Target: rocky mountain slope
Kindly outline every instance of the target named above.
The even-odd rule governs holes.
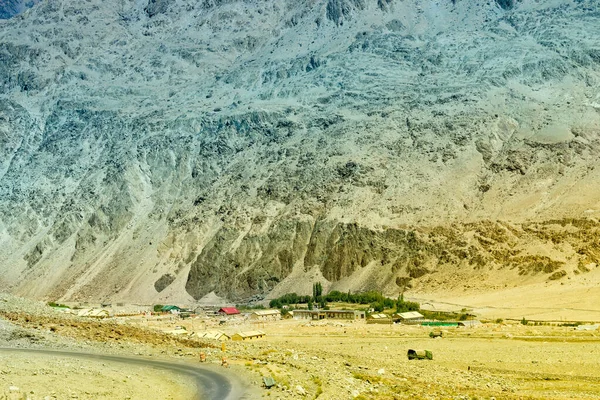
[[[47,0],[0,24],[0,288],[20,294],[57,300],[190,301],[212,293],[232,300],[310,289],[313,281],[321,280],[326,288],[343,290],[380,289],[394,295],[404,288],[462,286],[472,278],[483,288],[573,277],[595,269],[599,263],[600,170],[596,168],[600,146],[600,11],[597,0],[472,1],[468,0],[203,0],[92,0],[83,2]]]
[[[38,0],[0,0],[0,19],[8,19],[13,17],[21,13],[28,8],[32,7],[40,1]]]

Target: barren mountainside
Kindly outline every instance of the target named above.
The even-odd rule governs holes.
[[[139,301],[190,301],[211,294],[235,301],[290,292],[309,292],[313,281],[320,280],[326,289],[350,290],[379,289],[392,296],[404,289],[457,288],[475,280],[482,290],[583,276],[600,264],[600,167],[600,6],[596,0],[302,0],[90,0],[86,1],[44,0],[0,25],[0,289],[45,299]]]
[[[8,19],[23,12],[26,9],[31,7],[40,1],[38,0],[0,0],[0,19]]]

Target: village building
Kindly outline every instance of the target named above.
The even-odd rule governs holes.
[[[292,310],[287,312],[282,315],[282,319],[293,319],[294,317],[294,311]]]
[[[324,312],[319,310],[295,310],[294,309],[293,314],[294,319],[312,320],[316,320],[325,319],[325,315],[326,316]]]
[[[367,320],[367,324],[392,324],[393,322],[391,318],[387,315],[382,313],[378,313],[376,314],[371,314]]]
[[[230,339],[230,336],[221,331],[217,331],[213,330],[212,331],[200,332],[196,334],[198,338],[216,340],[221,341],[225,341]]]
[[[356,320],[365,319],[365,311],[347,310],[294,310],[293,315],[295,319],[301,319],[318,320],[327,319],[350,320]]]
[[[238,315],[241,313],[234,307],[223,307],[218,310],[218,314],[224,316],[229,316]]]
[[[365,319],[366,314],[364,311],[350,310],[325,310],[326,318],[331,319],[355,320]]]
[[[210,311],[205,311],[204,316],[207,317],[212,318],[220,316],[219,312],[214,310],[208,310]]]
[[[241,341],[255,339],[261,338],[265,336],[265,333],[261,331],[247,331],[245,332],[239,332],[232,335],[231,338],[234,341]]]
[[[164,305],[161,309],[162,312],[168,313],[177,314],[181,312],[181,308],[175,305]]]
[[[254,321],[276,321],[281,319],[281,312],[278,310],[256,310],[250,315],[250,319]]]
[[[393,318],[395,322],[399,322],[403,324],[419,324],[424,321],[424,316],[420,313],[416,311],[409,311],[411,312],[398,313],[393,315]]]

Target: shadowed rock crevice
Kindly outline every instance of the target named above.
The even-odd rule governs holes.
[[[157,292],[161,292],[166,289],[169,285],[175,281],[176,277],[171,274],[164,274],[155,282],[154,286]]]
[[[165,13],[173,2],[173,0],[148,0],[148,3],[144,9],[146,13],[147,13],[149,17],[153,17],[157,15],[157,14],[161,14]]]
[[[328,0],[326,8],[326,15],[328,19],[339,25],[343,24],[344,19],[350,19],[354,10],[359,11],[365,9],[365,0]]]
[[[498,5],[503,9],[505,10],[509,10],[513,8],[515,5],[517,1],[518,0],[495,0]]]

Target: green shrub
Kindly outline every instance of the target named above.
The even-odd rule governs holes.
[[[401,313],[411,311],[420,311],[420,304],[416,302],[405,301],[403,295],[404,294],[401,294],[396,302],[396,312]]]
[[[235,307],[239,310],[264,310],[265,308],[266,307],[261,304],[250,305],[246,304],[239,304]]]
[[[52,307],[69,308],[66,305],[58,303],[52,302],[47,302],[48,306]]]

